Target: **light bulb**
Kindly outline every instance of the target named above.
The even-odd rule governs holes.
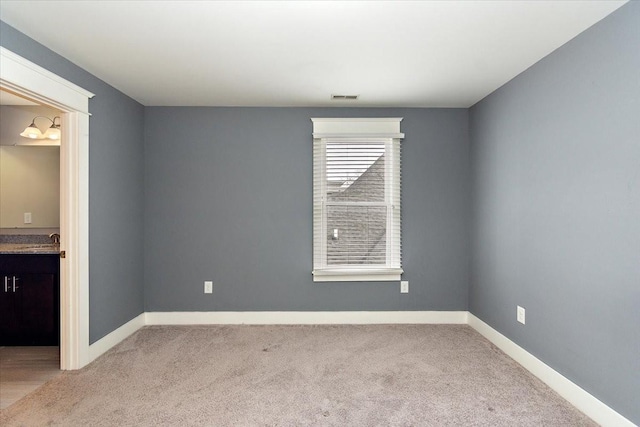
[[[20,135],[21,136],[32,139],[43,139],[44,137],[41,131],[32,123],[32,125],[31,125],[24,130]]]
[[[43,138],[46,138],[52,140],[59,140],[60,138],[60,129],[57,128],[53,126],[47,130],[43,136]]]

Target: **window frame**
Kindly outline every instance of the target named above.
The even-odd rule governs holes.
[[[313,135],[313,162],[314,166],[313,209],[313,282],[346,281],[397,281],[401,279],[402,270],[401,265],[401,177],[400,144],[405,135],[400,132],[400,122],[403,118],[312,118],[314,130]],[[374,143],[385,142],[385,184],[385,201],[380,203],[387,208],[387,212],[385,264],[346,265],[327,265],[327,257],[328,227],[327,206],[332,205],[326,201],[327,187],[326,179],[327,173],[326,143],[348,143],[350,140],[360,143],[368,140]]]

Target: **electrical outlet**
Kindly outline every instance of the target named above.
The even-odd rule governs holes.
[[[525,308],[521,307],[522,306],[517,306],[517,321],[523,324],[525,324]]]
[[[407,281],[401,281],[400,285],[400,292],[403,293],[408,293],[409,291],[409,282]]]
[[[30,212],[25,212],[24,215],[24,224],[31,224],[32,222],[32,213]]]
[[[213,282],[211,281],[205,281],[204,284],[204,293],[207,294],[212,294],[213,290]]]

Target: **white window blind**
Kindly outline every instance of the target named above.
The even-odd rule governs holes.
[[[385,280],[399,280],[401,272],[400,175],[400,139],[404,136],[399,131],[400,118],[384,119],[312,119],[314,123],[314,281]]]

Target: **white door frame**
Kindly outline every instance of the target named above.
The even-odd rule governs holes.
[[[89,237],[88,221],[89,139],[89,100],[93,94],[45,69],[0,46],[0,87],[62,111],[61,120],[62,130],[60,152],[60,227],[61,235],[60,250],[65,252],[66,256],[60,263],[60,335],[61,369],[68,370],[79,369],[90,362],[89,347]]]

